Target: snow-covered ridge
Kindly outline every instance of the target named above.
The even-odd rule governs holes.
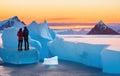
[[[112,28],[111,28],[102,21],[100,21],[94,26],[95,27],[91,29],[88,34],[95,35],[119,35],[120,33],[116,31]]]
[[[71,29],[61,30],[54,30],[57,34],[64,35],[85,35],[91,30],[89,29],[81,28],[83,29],[75,30]]]
[[[120,24],[107,24],[107,26],[119,33],[120,33]]]
[[[22,21],[16,16],[13,17],[8,19],[0,22],[0,31],[5,29],[6,28],[14,26],[15,27],[24,27],[25,25],[26,24]]]
[[[98,24],[103,25],[104,25],[104,23],[101,19],[98,23]]]

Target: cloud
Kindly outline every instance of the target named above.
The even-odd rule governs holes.
[[[95,25],[97,23],[89,23],[85,22],[87,23],[47,23],[51,26],[66,26],[79,25],[87,25],[85,26],[90,25]]]
[[[62,21],[67,20],[76,20],[76,18],[50,18],[46,20],[53,21],[61,21],[64,20]]]

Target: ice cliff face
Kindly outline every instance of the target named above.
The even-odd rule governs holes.
[[[92,28],[90,32],[88,34],[94,35],[98,35],[100,34],[103,35],[101,34],[105,35],[103,34],[108,35],[112,35],[113,34],[118,35],[119,33],[115,31],[111,28],[110,28],[106,25],[102,22],[104,21],[101,21],[97,23],[94,28]]]
[[[42,49],[40,57],[42,59],[46,58],[51,57],[50,52],[47,46],[47,43],[52,40],[55,40],[53,39],[57,36],[56,35],[53,31],[54,30],[50,29],[46,21],[46,19],[43,23],[39,24],[35,21],[34,21],[28,26],[28,30],[29,28],[31,38],[40,42],[42,46]]]
[[[37,36],[48,39],[49,40],[51,40],[55,38],[55,33],[49,28],[47,23],[46,20],[41,24],[37,24],[36,21],[33,21],[28,27],[30,31],[30,34],[34,36],[31,37],[36,36]]]

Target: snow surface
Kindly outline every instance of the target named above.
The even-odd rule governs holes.
[[[120,24],[107,24],[108,26],[109,27],[119,33],[120,33]]]
[[[104,25],[104,23],[101,19],[98,23],[98,25]]]
[[[58,65],[58,56],[54,56],[56,57],[48,58],[44,58],[44,60],[43,64],[46,65]]]

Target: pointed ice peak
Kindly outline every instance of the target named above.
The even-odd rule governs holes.
[[[45,21],[44,19],[44,23],[47,23],[46,19]]]
[[[35,20],[30,23],[32,24],[37,24],[37,22]]]
[[[19,19],[17,18],[19,17],[15,16],[10,19]]]
[[[37,24],[37,23],[34,19],[34,21],[31,22]]]
[[[45,19],[44,22],[41,24],[48,27],[47,21]]]
[[[21,22],[20,19],[16,16],[13,17],[8,19],[10,21],[16,21]]]
[[[10,19],[15,20],[16,20],[20,21],[17,16],[15,16]]]
[[[98,24],[103,25],[104,23],[101,19],[98,23]]]

